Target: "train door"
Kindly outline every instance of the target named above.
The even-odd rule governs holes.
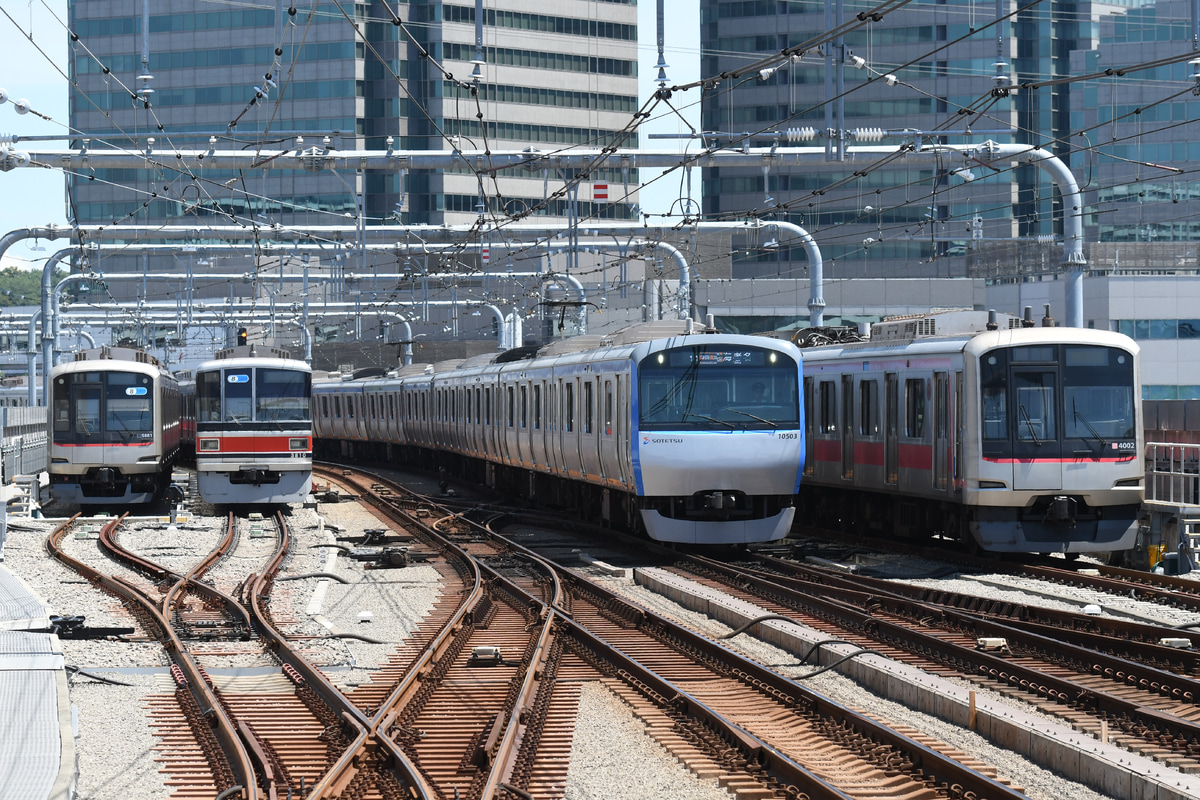
[[[504,386],[503,397],[503,428],[504,432],[501,455],[503,463],[512,465],[519,460],[519,448],[514,444],[519,435],[515,426],[517,421],[516,406],[516,388],[512,383]]]
[[[898,422],[899,410],[898,374],[885,372],[885,483],[894,486],[898,484],[898,436],[899,426]]]
[[[627,487],[633,487],[633,482],[631,448],[629,436],[630,426],[630,410],[627,386],[630,383],[622,373],[615,376],[616,386],[614,425],[614,433],[616,441],[616,449],[622,483]]]
[[[600,388],[599,395],[599,415],[597,435],[601,479],[606,481],[614,479],[619,475],[619,466],[617,461],[615,421],[615,402],[613,376],[606,373],[601,380],[598,376],[597,383]]]
[[[934,372],[934,441],[932,485],[935,490],[945,491],[947,487],[949,467],[949,387],[948,374],[944,372]]]
[[[853,424],[854,414],[854,375],[843,375],[841,383],[841,474],[843,479],[853,479],[854,471],[854,428]]]
[[[964,393],[964,373],[958,370],[955,374],[954,386],[953,419],[952,428],[954,432],[953,455],[954,461],[952,471],[955,490],[962,491],[963,481],[965,424]]]
[[[814,473],[815,467],[814,451],[815,447],[815,423],[814,380],[810,377],[804,377],[803,382],[803,390],[805,437],[805,463],[803,475],[811,477]]]
[[[1062,489],[1061,438],[1056,410],[1059,406],[1059,371],[1057,365],[1024,366],[1015,364],[1012,369],[1013,400],[1016,413],[1013,423],[1014,435],[1013,448],[1014,463],[1013,490]]]
[[[558,431],[558,408],[553,404],[558,402],[558,388],[554,383],[554,378],[545,381],[545,389],[540,390],[546,397],[546,420],[542,424],[542,440],[545,444],[546,454],[546,466],[553,474],[558,472],[558,449],[554,445],[554,436]]]
[[[518,412],[518,443],[516,455],[517,463],[523,466],[530,465],[532,461],[531,448],[531,432],[529,426],[530,388],[529,383],[522,383],[519,387]]]
[[[583,469],[580,447],[580,435],[577,429],[576,412],[576,399],[578,392],[579,378],[573,378],[564,382],[563,411],[563,442],[565,463],[567,474],[577,477],[582,475]]]
[[[559,379],[559,400],[556,437],[555,441],[560,474],[570,474],[570,463],[567,458],[568,438],[569,432],[568,406],[572,399],[570,379]]]

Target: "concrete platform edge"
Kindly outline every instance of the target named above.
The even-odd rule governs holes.
[[[59,670],[56,676],[58,692],[58,714],[60,729],[60,770],[46,800],[73,800],[77,795],[78,766],[69,690],[66,671]]]
[[[992,702],[977,695],[975,731],[995,745],[1022,754],[1042,767],[1108,795],[1131,800],[1179,800],[1200,798],[1200,777],[1188,775],[1009,705]],[[968,727],[970,690],[928,673],[882,657],[868,655],[845,662],[836,670],[892,701]],[[634,582],[693,611],[701,613],[735,628],[769,612],[720,592],[691,584],[683,578],[657,568],[634,569]],[[754,628],[757,638],[797,655],[807,650],[813,643],[831,638],[819,632],[796,624],[770,621]],[[856,649],[845,645],[831,645],[820,649],[821,664],[827,664]]]

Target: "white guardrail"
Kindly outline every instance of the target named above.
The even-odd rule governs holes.
[[[1175,506],[1200,505],[1200,444],[1168,443],[1149,442],[1146,446],[1146,486],[1145,499],[1147,503],[1156,503]]]

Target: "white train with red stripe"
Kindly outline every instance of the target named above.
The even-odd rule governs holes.
[[[801,488],[801,507],[821,523],[903,536],[931,530],[988,552],[1120,552],[1134,546],[1144,489],[1143,442],[1138,345],[1126,336],[1106,331],[1041,326],[1007,315],[962,311],[874,324],[870,340],[803,348],[807,456]]]
[[[69,504],[119,506],[152,502],[164,494],[180,449],[180,394],[177,380],[152,356],[138,349],[102,347],[77,352],[72,361],[54,366],[51,372],[49,474],[51,495],[55,501]]]
[[[242,345],[218,352],[213,360],[204,362],[195,370],[195,381],[188,394],[194,393],[196,467],[201,498],[208,503],[228,505],[257,504],[283,504],[302,501],[310,491],[312,464],[311,369],[306,362],[292,359],[286,351],[259,345]],[[189,396],[184,405],[193,406]]]

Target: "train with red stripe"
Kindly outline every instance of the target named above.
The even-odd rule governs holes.
[[[177,379],[149,354],[133,348],[101,347],[76,352],[71,361],[54,366],[51,371],[50,424],[48,467],[51,497],[58,502],[79,505],[125,506],[152,502],[163,497],[180,451],[181,435],[180,389]]]
[[[185,385],[184,405],[190,426],[194,424],[194,446],[198,488],[204,502],[223,505],[284,504],[303,501],[310,491],[312,466],[311,369],[306,362],[291,358],[289,352],[266,345],[240,345],[217,352],[214,358],[199,365],[194,374],[194,381]]]
[[[1141,421],[1139,346],[1124,334],[1088,329],[1055,327],[1049,316],[1038,326],[1031,319],[980,311],[958,311],[885,321],[872,326],[870,339],[829,342],[833,335],[811,330],[796,337],[804,363],[806,455],[799,502],[807,518],[822,524],[903,536],[931,531],[980,551],[1054,553],[1119,552],[1134,547],[1144,490],[1144,436]]]

